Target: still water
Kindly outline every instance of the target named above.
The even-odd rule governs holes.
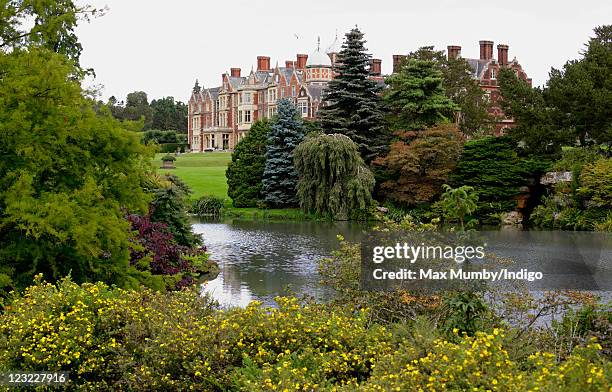
[[[209,293],[223,306],[246,306],[251,300],[258,300],[271,305],[275,296],[291,293],[301,296],[311,296],[321,301],[328,299],[332,294],[330,290],[319,284],[320,279],[317,269],[317,262],[322,258],[330,256],[333,250],[338,248],[337,234],[341,234],[349,241],[358,241],[365,234],[365,228],[356,223],[348,222],[260,222],[233,220],[235,221],[213,222],[201,221],[193,224],[193,230],[202,236],[212,259],[218,262],[221,271],[218,277],[203,285],[203,291]]]

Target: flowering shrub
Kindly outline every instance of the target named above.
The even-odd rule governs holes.
[[[55,285],[38,281],[21,295],[15,294],[8,300],[0,317],[0,370],[70,371],[71,390],[157,390],[174,391],[191,389],[205,391],[230,390],[262,391],[379,390],[492,390],[517,391],[532,390],[551,391],[566,390],[595,391],[607,390],[612,380],[612,367],[596,341],[576,350],[564,362],[557,362],[553,354],[538,352],[520,362],[510,356],[505,347],[507,339],[499,328],[470,337],[455,332],[455,343],[440,339],[426,340],[421,348],[405,339],[396,326],[387,327],[373,322],[367,310],[352,312],[331,305],[301,304],[293,298],[278,298],[278,308],[266,308],[255,302],[243,309],[219,310],[205,297],[201,297],[195,290],[165,293],[148,290],[132,291],[109,287],[102,283],[78,285],[66,279]]]

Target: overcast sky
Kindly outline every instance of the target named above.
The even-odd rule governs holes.
[[[149,99],[167,96],[186,101],[196,78],[206,87],[219,86],[222,72],[228,72],[230,67],[241,67],[244,75],[255,67],[257,55],[270,55],[272,65],[294,58],[297,53],[312,53],[319,35],[324,49],[332,42],[337,29],[340,36],[357,24],[365,35],[370,53],[383,60],[383,74],[391,71],[392,55],[406,53],[426,44],[444,50],[449,43],[462,46],[462,57],[479,57],[478,41],[484,39],[509,45],[509,60],[516,56],[536,85],[545,84],[551,66],[560,67],[569,59],[577,58],[585,43],[592,34],[593,27],[612,22],[612,1],[587,0],[577,1],[428,0],[420,1],[368,0],[314,0],[302,1],[280,0],[200,0],[100,0],[87,2],[99,7],[107,5],[110,9],[105,16],[80,26],[78,33],[83,45],[82,64],[95,69],[97,77],[93,83],[103,86],[103,99],[115,94],[121,101],[130,91],[141,90],[147,92]]]

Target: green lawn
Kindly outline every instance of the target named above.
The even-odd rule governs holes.
[[[184,181],[192,188],[193,192],[192,198],[195,199],[205,195],[209,195],[224,198],[230,201],[227,195],[227,186],[225,172],[228,164],[231,160],[231,153],[225,152],[210,152],[206,153],[197,153],[185,154],[178,156],[175,162],[176,169],[161,169],[161,157],[166,154],[157,154],[153,163],[160,173],[171,173],[176,175]]]
[[[298,209],[268,209],[264,210],[255,208],[234,208],[231,204],[231,200],[227,194],[227,185],[225,173],[228,164],[231,160],[231,153],[225,152],[209,152],[207,153],[193,153],[180,155],[175,162],[176,169],[161,169],[161,157],[166,154],[157,154],[153,162],[159,173],[171,173],[176,175],[188,184],[193,192],[192,199],[196,199],[204,195],[209,195],[225,199],[224,215],[238,218],[251,219],[301,220],[307,217]]]

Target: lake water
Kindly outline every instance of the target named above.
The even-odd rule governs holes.
[[[329,289],[321,286],[317,266],[318,261],[322,258],[330,256],[333,250],[338,248],[337,234],[341,234],[348,240],[357,241],[365,234],[364,227],[356,223],[346,222],[275,222],[234,220],[221,222],[209,222],[201,221],[193,224],[193,230],[202,236],[212,259],[218,262],[221,271],[218,277],[203,285],[203,291],[210,293],[222,306],[244,306],[254,299],[271,305],[275,296],[290,293],[311,296],[321,301],[328,299],[332,294]]]
[[[337,235],[341,234],[349,241],[357,242],[364,238],[367,231],[365,226],[352,222],[279,222],[233,220],[220,222],[194,221],[193,230],[202,236],[212,259],[219,263],[220,273],[217,278],[203,284],[202,290],[210,294],[223,306],[245,306],[255,299],[269,305],[273,304],[275,296],[290,294],[313,297],[320,302],[329,299],[334,295],[331,290],[321,285],[317,269],[319,260],[329,256],[338,246]],[[589,247],[590,238],[595,238],[593,233],[497,231],[488,232],[491,240],[496,243],[501,256],[528,259],[534,269],[549,264],[547,274],[556,272],[555,262],[563,262],[565,274],[560,279],[567,280],[568,272],[573,280],[576,271],[572,272],[576,260],[595,260],[606,265],[601,274],[594,275],[600,287],[608,287],[603,297],[610,300],[612,276],[612,237],[608,236],[608,246]],[[579,270],[585,268],[585,263],[578,263]]]

